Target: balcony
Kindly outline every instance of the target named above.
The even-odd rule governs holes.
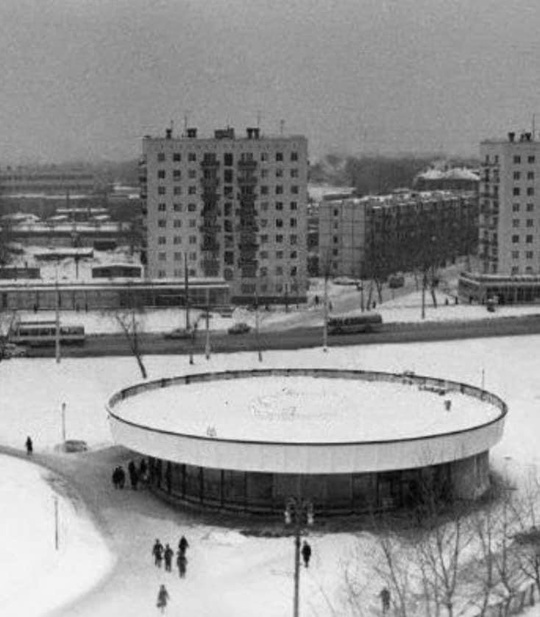
[[[203,159],[200,164],[202,169],[216,169],[218,168],[220,164],[218,160],[216,159],[203,158]]]
[[[219,186],[219,178],[215,177],[203,177],[199,180],[203,188],[203,190],[216,191],[218,186]]]
[[[199,227],[199,231],[203,233],[217,234],[217,233],[221,232],[221,226],[214,223],[209,223],[211,222],[204,221],[202,225]]]
[[[204,252],[210,252],[214,253],[219,252],[220,248],[220,244],[215,240],[210,238],[206,239],[204,239],[200,249]]]
[[[254,186],[256,185],[258,181],[257,177],[253,176],[249,175],[251,176],[238,176],[237,179],[237,183],[241,186]]]
[[[252,170],[256,169],[258,163],[254,160],[242,160],[242,159],[238,161],[238,168],[241,169],[248,170]]]
[[[240,256],[238,263],[239,266],[242,267],[248,266],[255,267],[259,264],[256,258],[254,257]]]
[[[255,233],[259,231],[259,227],[255,221],[242,221],[241,224],[236,227],[236,231],[241,232],[239,233],[249,235]]]

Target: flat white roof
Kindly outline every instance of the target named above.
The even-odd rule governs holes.
[[[166,431],[193,437],[213,437],[217,439],[288,444],[293,443],[331,443],[372,442],[411,439],[445,434],[481,426],[500,417],[500,410],[491,404],[455,391],[443,395],[416,385],[334,378],[302,376],[260,376],[176,385],[139,393],[122,401],[115,409],[115,413],[126,421],[145,426],[151,430]],[[444,406],[447,399],[451,404],[450,411]]]

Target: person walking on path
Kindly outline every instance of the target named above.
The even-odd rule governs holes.
[[[166,607],[169,599],[169,594],[164,584],[161,584],[160,588],[158,592],[157,601],[157,607],[160,609],[161,613],[164,613]]]
[[[304,562],[304,566],[307,568],[309,566],[309,562],[311,557],[312,550],[310,545],[309,545],[307,541],[304,541],[303,544],[301,551],[302,557]]]
[[[390,602],[391,596],[390,592],[387,587],[383,587],[379,595],[381,599],[382,608],[382,612],[384,616],[389,611],[390,607]]]
[[[185,578],[187,567],[187,558],[185,554],[185,553],[180,550],[179,550],[177,554],[177,565],[179,573],[179,577],[181,578]]]
[[[126,475],[124,470],[120,465],[118,468],[118,485],[120,489],[123,489],[125,485]]]
[[[169,572],[171,571],[172,562],[172,558],[174,554],[173,550],[171,548],[167,542],[164,552],[164,554],[165,570]]]
[[[33,451],[33,444],[32,440],[30,436],[28,436],[25,443],[27,455],[32,455]]]
[[[181,554],[185,554],[187,549],[189,546],[189,544],[187,540],[184,535],[182,535],[178,545],[178,549]]]
[[[159,540],[157,538],[152,549],[152,554],[154,557],[154,561],[155,565],[159,568],[161,568],[161,564],[163,557],[163,546]]]
[[[132,461],[131,460],[128,466],[128,471],[130,479],[131,486],[133,490],[137,490],[137,487],[139,479],[138,473],[134,462]]]

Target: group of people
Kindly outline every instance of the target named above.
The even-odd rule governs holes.
[[[148,466],[146,461],[143,457],[137,467],[134,461],[130,461],[128,465],[128,472],[131,488],[136,491],[139,485],[146,485],[148,481]],[[118,466],[113,470],[112,479],[113,484],[116,489],[123,489],[126,481],[126,473],[122,466]]]
[[[152,555],[154,558],[154,563],[156,567],[160,568],[164,562],[164,570],[170,572],[172,569],[172,560],[175,553],[168,543],[164,546],[157,538],[152,549]],[[185,578],[187,567],[187,558],[186,554],[189,544],[185,536],[183,534],[179,540],[176,560],[176,564],[178,568],[180,578]],[[158,594],[157,601],[157,606],[163,614],[169,599],[169,594],[164,584],[161,584]]]

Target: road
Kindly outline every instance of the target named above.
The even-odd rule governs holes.
[[[509,317],[470,321],[454,321],[419,323],[394,323],[384,324],[381,332],[328,336],[328,346],[421,342],[499,336],[510,336],[536,334],[540,333],[540,315],[528,315],[520,317]],[[265,350],[285,350],[318,347],[322,346],[322,327],[300,327],[281,331],[263,332],[259,336],[261,348]],[[80,347],[62,346],[62,357],[70,357],[125,356],[131,354],[126,338],[121,334],[88,336],[85,345]],[[140,345],[143,355],[187,354],[191,351],[197,355],[203,354],[205,349],[205,333],[200,333],[194,343],[183,340],[169,340],[158,334],[141,334]],[[252,332],[240,335],[230,335],[221,332],[211,333],[211,352],[232,353],[242,351],[256,351],[258,347],[256,334]],[[55,352],[53,347],[29,349],[29,357],[53,357]]]

